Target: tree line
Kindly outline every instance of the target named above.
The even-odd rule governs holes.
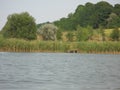
[[[84,5],[79,5],[75,11],[76,12],[68,14],[67,18],[61,18],[61,19],[54,22],[55,25],[64,30],[77,30],[77,26],[80,25],[78,26],[85,27],[90,26],[94,28],[101,28],[99,27],[107,28],[111,28],[120,27],[120,4],[116,4],[113,6],[107,2],[106,1],[102,1],[100,2],[99,2],[95,4],[89,2]]]
[[[23,12],[19,14],[16,13],[8,16],[7,21],[1,32],[5,38],[17,38],[29,40],[35,40],[37,37],[37,35],[41,35],[44,41],[45,40],[51,40],[55,41],[57,38],[57,40],[61,40],[62,38],[62,32],[65,31],[76,31],[74,32],[68,32],[66,36],[69,42],[70,41],[74,41],[73,39],[74,35],[77,39],[77,41],[86,41],[92,38],[94,31],[93,33],[93,29],[99,28],[101,33],[102,39],[105,40],[105,35],[103,29],[104,28],[115,28],[111,34],[111,38],[113,38],[113,40],[119,40],[120,35],[119,32],[118,27],[120,27],[120,4],[116,4],[115,6],[110,5],[108,2],[102,1],[100,2],[96,3],[98,4],[87,3],[84,5],[79,5],[75,11],[75,13],[70,13],[67,18],[62,18],[59,20],[52,23],[46,22],[48,23],[37,24],[35,23],[35,19],[27,12]]]

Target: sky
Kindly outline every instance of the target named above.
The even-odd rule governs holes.
[[[88,2],[94,3],[94,4],[101,1],[102,0],[88,0],[90,1],[86,0],[0,0],[0,30],[1,30],[7,21],[8,14],[9,15],[10,15],[14,13],[28,12],[31,15],[35,18],[37,24],[40,23],[49,22],[47,21],[51,22],[57,20],[58,20],[63,17],[68,17],[66,16],[70,13],[74,13],[74,12],[78,5],[83,5]],[[106,1],[113,5],[118,3],[119,4],[120,4],[120,0],[104,0],[102,1]]]

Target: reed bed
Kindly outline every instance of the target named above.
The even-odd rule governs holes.
[[[68,50],[74,50],[74,49],[81,53],[107,53],[120,54],[120,42],[68,42],[52,41],[40,41],[38,40],[30,41],[19,39],[7,39],[0,37],[0,51],[5,52],[68,52]]]
[[[120,53],[120,42],[81,42],[76,45],[78,45],[77,49],[81,52],[90,53],[114,53],[112,54],[116,53],[118,53],[116,54]]]

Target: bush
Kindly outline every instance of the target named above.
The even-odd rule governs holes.
[[[72,42],[73,40],[73,36],[74,36],[72,32],[68,32],[66,36],[68,40],[68,41]]]
[[[38,31],[38,34],[41,34],[43,38],[43,40],[54,40],[52,41],[56,40],[57,28],[55,25],[51,24],[45,24],[43,25],[42,25]]]
[[[36,39],[36,35],[37,27],[36,29],[35,19],[26,12],[22,12],[24,13],[17,14],[13,14],[8,16],[7,21],[7,22],[4,27],[2,31],[3,31],[3,36],[9,38],[20,38],[30,40]]]
[[[91,38],[92,34],[93,36],[93,31],[91,27],[88,26],[87,28],[84,28],[80,26],[78,26],[77,29],[76,36],[78,41],[86,41]]]
[[[60,29],[57,31],[57,35],[55,36],[57,36],[57,40],[61,40],[62,38],[62,31]]]
[[[112,39],[116,41],[119,41],[120,33],[120,32],[118,28],[117,28],[113,30],[110,36],[111,36]]]

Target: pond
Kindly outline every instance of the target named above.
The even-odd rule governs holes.
[[[0,52],[0,90],[120,90],[120,55],[98,54],[88,54],[68,53],[18,53]]]

